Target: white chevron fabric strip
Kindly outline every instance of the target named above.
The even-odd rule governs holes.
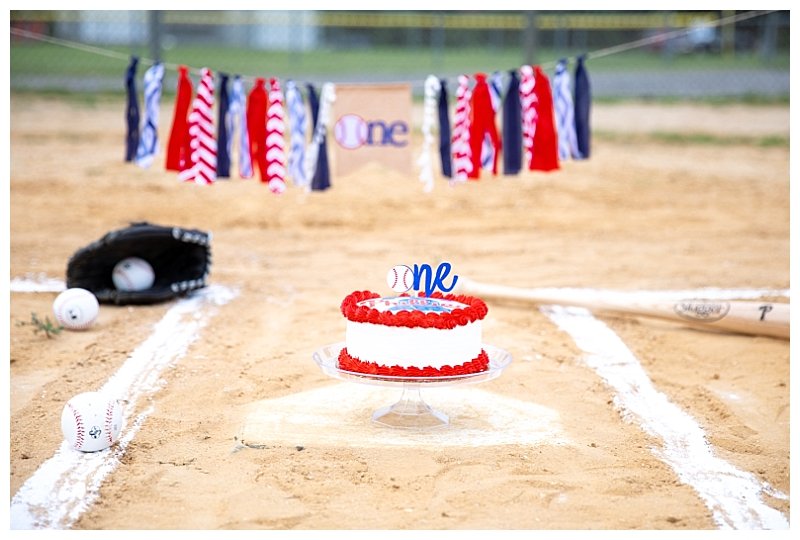
[[[283,107],[283,96],[278,79],[272,78],[270,82],[270,90],[268,96],[267,125],[266,152],[268,186],[271,192],[278,194],[283,193],[286,188],[285,179],[286,175],[285,134],[285,127]]]
[[[139,144],[137,149],[136,162],[140,167],[146,168],[150,166],[158,152],[158,130],[159,112],[164,72],[164,64],[156,63],[145,72],[144,79],[145,119],[140,132]]]
[[[453,177],[450,183],[466,182],[468,175],[472,170],[472,166],[469,129],[470,125],[470,108],[471,93],[469,86],[469,78],[465,75],[461,75],[457,78],[459,84],[456,91],[456,105],[454,114],[451,150],[453,157]]]
[[[179,178],[184,181],[193,181],[198,184],[212,184],[216,179],[216,139],[214,135],[214,129],[212,112],[214,101],[213,75],[208,68],[202,68],[201,77],[189,117],[189,129],[192,167],[179,173]]]
[[[246,112],[246,98],[242,81],[240,76],[236,76],[232,82],[228,111],[232,121],[232,132],[238,132],[238,155],[239,173],[241,178],[246,179],[252,178],[253,172],[249,144],[249,138],[247,129]],[[232,145],[234,137],[230,137],[229,141]]]
[[[531,66],[527,65],[521,67],[520,72],[520,87],[519,89],[521,102],[522,116],[523,147],[525,152],[525,162],[529,165],[532,161],[534,148],[533,143],[538,115],[536,108],[538,99],[534,92],[535,81],[534,72]]]
[[[575,127],[574,106],[571,91],[570,78],[566,61],[562,59],[557,63],[553,80],[553,95],[558,141],[559,159],[564,160],[571,158],[580,159],[581,155],[578,149],[577,138]]]
[[[423,188],[425,192],[430,192],[433,188],[433,173],[432,148],[435,142],[433,131],[434,125],[437,119],[437,99],[441,86],[439,79],[433,75],[429,75],[426,79],[424,85],[424,97],[422,127],[423,139],[423,143],[422,152],[417,162],[420,169],[419,179],[423,184]]]
[[[288,171],[296,186],[308,187],[309,179],[305,174],[304,162],[306,142],[306,127],[307,117],[301,93],[294,81],[287,80],[285,93],[290,133],[290,148],[288,158]]]

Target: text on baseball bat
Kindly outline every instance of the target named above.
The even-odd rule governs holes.
[[[676,314],[685,319],[689,320],[705,322],[714,322],[720,320],[726,316],[730,309],[730,303],[723,301],[714,302],[698,301],[683,301],[675,304],[674,307]]]

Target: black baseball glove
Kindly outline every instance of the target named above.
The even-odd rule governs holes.
[[[100,303],[121,304],[151,304],[169,300],[205,286],[210,270],[210,234],[199,230],[162,226],[139,221],[124,228],[106,234],[98,240],[78,250],[68,261],[66,283],[67,288],[83,288],[92,292]],[[118,262],[129,257],[138,257],[148,262],[154,270],[155,280],[151,287],[144,290],[132,291],[117,290],[112,279],[113,269]]]

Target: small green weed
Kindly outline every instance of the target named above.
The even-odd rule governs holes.
[[[44,332],[47,338],[52,338],[57,335],[63,330],[63,326],[56,324],[47,317],[43,321],[38,317],[36,313],[32,312],[31,315],[31,319],[29,322],[25,321],[18,323],[21,326],[33,326],[34,333]]]

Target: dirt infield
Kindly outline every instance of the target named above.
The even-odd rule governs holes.
[[[578,287],[632,291],[700,289],[789,289],[789,146],[748,144],[747,136],[789,138],[789,107],[599,104],[594,108],[595,150],[589,161],[563,163],[560,171],[483,179],[451,189],[441,178],[427,195],[418,180],[366,165],[359,174],[333,179],[330,191],[306,193],[293,187],[279,197],[255,180],[230,179],[207,187],[181,183],[162,168],[163,156],[150,170],[123,163],[124,107],[122,100],[89,104],[13,95],[11,100],[10,277],[35,282],[64,278],[67,259],[76,249],[133,220],[197,228],[213,232],[211,286],[229,293],[224,302],[196,304],[205,324],[183,354],[161,372],[158,388],[137,401],[125,430],[139,429],[117,452],[118,464],[101,484],[94,504],[53,526],[86,529],[648,529],[786,528],[790,509],[790,342],[774,338],[711,333],[641,318],[595,315],[632,352],[654,393],[697,426],[709,455],[730,467],[718,472],[682,446],[681,423],[651,407],[646,413],[679,435],[677,446],[632,414],[625,395],[594,367],[577,341],[539,308],[490,302],[484,333],[485,342],[507,349],[515,359],[501,376],[484,384],[425,393],[431,404],[441,404],[451,416],[450,434],[405,435],[369,423],[369,407],[398,397],[395,388],[370,388],[328,378],[311,359],[314,350],[345,338],[339,303],[352,290],[370,289],[387,295],[385,272],[395,265],[449,260],[457,273],[480,281],[525,287]],[[183,301],[140,307],[102,306],[97,324],[87,332],[63,332],[50,340],[27,324],[32,314],[49,315],[56,291],[10,293],[10,502],[61,447],[60,412],[70,396],[104,385],[154,332]],[[738,519],[725,498],[707,497],[702,485],[752,478],[758,487],[746,508],[764,508]],[[248,423],[273,413],[283,424],[254,441],[243,432]],[[81,481],[61,479],[51,485],[63,497],[88,489]],[[470,436],[460,425],[461,413],[481,429]],[[170,122],[170,104],[163,105],[162,127]],[[731,500],[749,496],[732,484]],[[683,134],[667,141],[653,133]],[[348,403],[363,398],[363,410]],[[32,515],[52,509],[30,507]]]

